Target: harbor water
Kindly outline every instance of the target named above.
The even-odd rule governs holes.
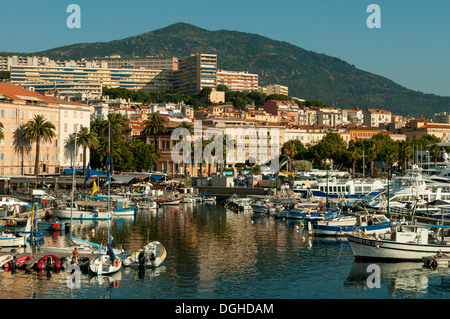
[[[184,204],[174,207],[163,207],[153,211],[140,210],[134,219],[112,221],[113,245],[121,244],[124,250],[129,253],[140,248],[149,241],[158,240],[165,246],[168,256],[160,267],[152,269],[123,268],[120,272],[110,277],[105,276],[93,277],[87,274],[80,274],[78,287],[68,286],[69,272],[39,272],[32,270],[10,272],[0,271],[0,299],[375,299],[447,299],[450,295],[450,268],[440,268],[433,270],[423,267],[421,263],[363,263],[354,260],[349,244],[343,239],[317,237],[308,235],[307,229],[297,220],[284,220],[247,212],[234,212],[223,207],[221,203],[211,204]],[[86,222],[74,221],[73,236],[98,243],[107,238],[107,222]],[[62,246],[68,244],[69,232],[61,234],[51,232],[45,237],[43,245]]]

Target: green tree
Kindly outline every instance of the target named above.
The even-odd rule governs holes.
[[[33,119],[24,124],[24,128],[23,133],[24,137],[36,141],[35,170],[35,175],[39,177],[39,166],[40,144],[41,141],[47,142],[51,142],[54,137],[56,136],[55,131],[55,126],[49,121],[45,120],[43,116],[39,114],[40,115],[35,115]]]
[[[94,132],[89,130],[89,128],[83,126],[80,129],[77,133],[77,145],[78,145],[83,148],[83,176],[87,175],[86,174],[86,170],[87,150],[89,147],[89,149],[97,147],[97,146],[99,142],[97,136],[98,135]]]
[[[165,118],[164,118],[157,113],[153,113],[151,117],[145,121],[144,122],[145,127],[143,131],[143,134],[148,135],[153,135],[154,137],[154,142],[156,149],[159,149],[157,141],[157,137],[159,134],[166,133],[167,131],[167,126],[168,124]]]
[[[101,123],[100,131],[103,137],[108,137],[108,141],[111,134],[111,151],[110,149],[111,157],[111,163],[110,167],[112,172],[114,172],[114,162],[116,157],[120,156],[120,152],[115,152],[114,147],[120,143],[121,135],[129,131],[130,130],[128,124],[125,122],[129,120],[120,113],[109,113],[106,120]]]
[[[356,174],[356,162],[360,159],[362,158],[362,152],[361,143],[359,143],[356,141],[351,141],[348,148],[348,155],[350,160],[352,164],[352,173],[354,177]]]

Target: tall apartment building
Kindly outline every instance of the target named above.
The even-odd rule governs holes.
[[[170,70],[130,69],[120,69],[100,68],[96,67],[92,68],[74,67],[60,67],[48,65],[42,66],[21,66],[15,65],[11,67],[11,83],[18,84],[33,82],[40,83],[44,81],[49,81],[58,83],[78,82],[79,84],[86,83],[85,89],[88,90],[90,83],[99,83],[104,86],[115,88],[126,88],[134,90],[141,89],[148,92],[160,92],[173,91],[172,75]]]
[[[179,59],[179,70],[176,74],[174,91],[184,94],[195,94],[207,87],[214,88],[217,86],[217,55],[213,54],[203,54],[197,53],[181,59]]]
[[[110,68],[145,69],[167,70],[178,71],[178,58],[171,56],[164,56],[160,55],[156,56],[138,57],[122,57],[119,55],[111,55],[111,56],[99,58],[89,58],[85,60],[98,63],[106,63],[106,67]]]
[[[235,91],[256,91],[258,87],[258,74],[252,74],[247,71],[235,71],[217,70],[217,85],[226,85],[230,90]]]

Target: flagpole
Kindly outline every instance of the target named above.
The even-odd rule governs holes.
[[[74,149],[74,156],[72,157],[73,163],[71,164],[73,164],[72,168],[73,168],[72,180],[72,184],[71,203],[71,210],[70,229],[70,242],[72,237],[73,217],[73,204],[74,198],[75,178],[75,172],[76,154],[77,147],[76,149],[77,143],[77,136],[78,124],[76,124],[75,134]]]

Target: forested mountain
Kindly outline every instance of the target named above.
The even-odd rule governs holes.
[[[344,108],[380,108],[389,110],[394,114],[431,117],[433,113],[450,110],[450,98],[431,94],[426,94],[405,88],[384,77],[360,70],[343,60],[323,54],[319,54],[282,41],[277,41],[260,35],[228,30],[210,31],[185,23],[176,23],[168,27],[123,39],[108,42],[86,43],[75,44],[33,53],[31,55],[43,55],[58,60],[108,56],[115,53],[124,56],[145,56],[162,54],[168,56],[184,57],[193,53],[210,53],[218,55],[218,65],[221,69],[237,71],[247,71],[258,74],[260,85],[279,84],[289,86],[289,96],[310,100],[318,100],[333,106]]]

